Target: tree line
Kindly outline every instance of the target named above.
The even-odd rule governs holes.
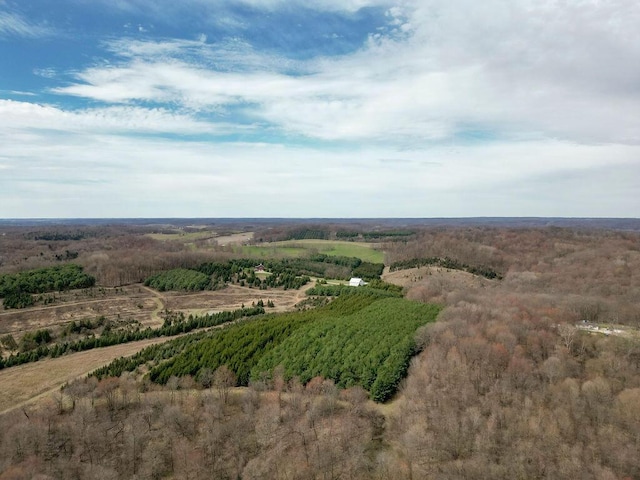
[[[263,289],[270,288],[298,289],[310,281],[310,275],[332,278],[345,279],[356,276],[369,280],[379,278],[384,268],[383,264],[365,262],[356,257],[332,256],[321,254],[314,254],[307,258],[284,259],[263,261],[262,267],[270,274],[263,278],[256,275],[256,259],[235,259],[222,262],[206,262],[191,269],[179,268],[161,272],[146,279],[144,284],[160,291],[171,290],[193,291],[214,290],[231,283]]]
[[[412,258],[412,259],[396,261],[391,264],[390,269],[392,271],[429,266],[434,266],[448,269],[465,271],[472,274],[482,276],[489,279],[502,279],[502,275],[489,267],[483,266],[472,266],[449,257],[439,258],[441,257],[429,257],[425,258]]]
[[[21,308],[34,304],[31,294],[91,287],[95,284],[95,278],[83,272],[83,267],[73,264],[64,265],[25,271],[17,273],[0,275],[0,297],[4,297],[3,304],[5,308]]]
[[[95,285],[95,279],[89,275],[85,274],[81,266],[73,264],[64,265],[32,270],[11,274],[4,274],[0,275],[0,297],[4,297],[12,293],[22,292],[27,293],[42,293],[80,288],[87,288]]]

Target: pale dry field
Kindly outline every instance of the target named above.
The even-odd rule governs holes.
[[[254,232],[245,232],[229,235],[219,236],[214,238],[218,245],[222,246],[243,244],[252,240],[254,236]]]
[[[162,321],[158,314],[165,309],[188,314],[205,314],[248,307],[262,299],[265,305],[270,300],[274,302],[276,308],[266,308],[267,312],[279,312],[292,310],[296,304],[305,298],[305,290],[313,286],[312,282],[298,290],[261,290],[231,285],[222,290],[191,293],[167,292],[157,292],[141,285],[127,287],[127,293],[98,300],[72,301],[65,304],[43,307],[34,307],[17,311],[0,312],[0,333],[13,333],[17,340],[26,331],[41,328],[59,327],[75,319],[92,318],[98,313],[115,316],[121,307],[122,316],[127,312],[137,313],[136,317],[142,320],[143,325],[157,327]],[[119,357],[132,355],[149,345],[165,342],[173,337],[162,337],[76,353],[53,359],[48,359],[0,370],[0,414],[56,392],[64,383],[85,375]]]
[[[431,266],[427,266],[389,272],[387,268],[382,276],[382,280],[404,287],[411,287],[432,282],[454,282],[456,285],[464,287],[478,287],[490,285],[492,281],[476,275],[467,272]]]
[[[139,322],[144,326],[156,326],[162,322],[157,313],[162,309],[159,293],[140,285],[133,285],[117,289],[102,289],[103,293],[96,293],[92,296],[85,295],[78,291],[66,292],[62,294],[56,294],[58,299],[54,304],[44,305],[37,305],[23,309],[13,310],[0,310],[0,335],[11,334],[18,340],[25,332],[46,328],[52,328],[61,327],[68,323],[85,319],[93,320],[102,316],[109,320],[125,320],[129,319]],[[100,292],[97,287],[94,292]]]
[[[10,368],[0,370],[0,414],[19,407],[30,402],[56,392],[62,385],[86,374],[109,363],[113,360],[122,356],[130,356],[150,345],[164,342],[174,337],[162,337],[164,338],[151,339],[81,352],[52,359],[47,359]]]
[[[191,292],[158,292],[140,284],[120,288],[116,294],[114,289],[109,289],[106,294],[88,298],[68,293],[64,294],[55,304],[35,306],[17,310],[0,310],[0,335],[12,334],[17,342],[24,333],[46,328],[51,329],[54,335],[68,323],[85,319],[93,320],[102,316],[109,320],[125,322],[132,321],[140,323],[142,327],[157,328],[163,324],[162,311],[167,310],[193,315],[239,309],[243,305],[248,307],[262,299],[266,305],[268,300],[274,301],[275,307],[269,311],[285,311],[290,309],[304,297],[304,287],[301,291],[276,289],[270,290],[262,290],[230,285],[223,289],[215,291]]]
[[[219,291],[207,291],[188,294],[182,294],[174,292],[164,292],[163,301],[166,309],[173,311],[180,311],[186,314],[196,314],[217,313],[221,311],[238,309],[243,306],[248,307],[262,299],[265,305],[270,299],[274,304],[276,308],[268,308],[267,312],[277,312],[290,310],[305,297],[305,289],[312,287],[312,282],[298,290],[288,290],[276,289],[262,290],[234,285],[230,285]]]

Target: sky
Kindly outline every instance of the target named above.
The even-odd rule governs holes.
[[[493,216],[640,217],[640,1],[629,0],[180,0],[0,0],[0,218],[233,217],[458,217]]]

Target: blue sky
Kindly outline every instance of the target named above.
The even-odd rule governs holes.
[[[0,218],[45,217],[390,217],[539,216],[640,217],[640,4],[635,0],[545,2],[510,0],[352,0],[316,2],[285,0],[0,0]]]

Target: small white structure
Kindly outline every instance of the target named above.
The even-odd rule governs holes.
[[[352,277],[349,282],[349,286],[356,287],[360,286],[364,286],[366,284],[361,278],[353,277]]]

